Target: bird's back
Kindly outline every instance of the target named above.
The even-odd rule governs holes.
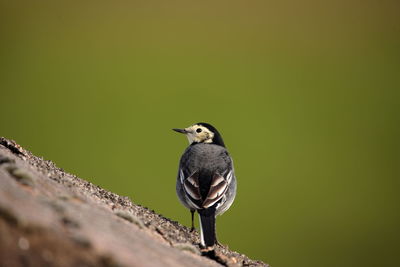
[[[219,172],[221,173],[232,167],[232,162],[230,157],[227,151],[224,147],[218,145],[210,144],[200,143],[198,144],[192,145],[187,148],[181,158],[180,165],[189,172],[199,171],[202,172]]]
[[[215,173],[221,174],[232,168],[232,161],[225,147],[213,144],[200,143],[189,146],[185,151],[181,158],[180,164],[180,168],[184,173],[185,177],[189,176],[195,172],[199,172],[200,194],[205,198],[209,190],[212,178]]]

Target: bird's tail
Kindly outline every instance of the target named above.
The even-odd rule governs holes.
[[[201,234],[201,242],[202,246],[206,247],[206,248],[214,246],[214,245],[216,241],[215,220],[215,209],[214,207],[212,208],[204,209],[199,211]]]

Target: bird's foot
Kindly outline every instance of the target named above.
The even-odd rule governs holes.
[[[206,256],[210,258],[214,258],[215,257],[215,253],[214,246],[210,246],[208,247],[202,247],[200,250],[201,254],[204,256]]]

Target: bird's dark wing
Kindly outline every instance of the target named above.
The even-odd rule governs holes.
[[[212,178],[209,190],[206,198],[203,198],[200,192],[199,174],[198,170],[186,177],[184,176],[184,172],[180,169],[180,180],[188,201],[188,204],[194,209],[201,209],[208,208],[212,206],[220,200],[224,195],[231,181],[233,174],[233,170],[227,171],[222,174],[215,172]]]
[[[225,171],[222,175],[218,173],[219,172],[214,173],[211,183],[209,191],[206,198],[203,200],[202,207],[204,208],[208,208],[212,206],[220,200],[224,195],[232,178],[233,172],[233,170],[228,171]]]
[[[184,173],[181,168],[179,173],[180,179],[181,184],[184,190],[186,198],[188,202],[189,206],[190,206],[194,209],[201,209],[202,203],[202,198],[200,193],[199,184],[199,173],[200,172],[196,171],[187,177],[185,177]]]

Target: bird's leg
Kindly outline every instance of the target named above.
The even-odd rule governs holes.
[[[191,232],[195,230],[194,223],[194,216],[195,210],[194,210],[189,211],[191,212],[191,229],[190,230]]]

